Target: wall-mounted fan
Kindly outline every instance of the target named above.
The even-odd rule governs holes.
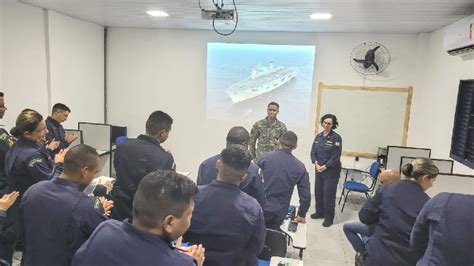
[[[350,60],[351,65],[355,71],[363,75],[375,75],[380,73],[384,71],[388,68],[391,59],[389,50],[383,45],[377,42],[365,42],[358,45],[353,49],[351,53]]]

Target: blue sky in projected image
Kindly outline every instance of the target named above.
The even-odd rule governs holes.
[[[217,120],[227,120],[247,122],[254,122],[266,116],[266,106],[271,100],[280,103],[280,112],[278,117],[290,127],[309,127],[309,111],[312,86],[313,69],[315,54],[315,46],[275,45],[245,44],[213,43],[208,43],[207,60],[207,113],[208,119]],[[229,87],[238,82],[247,79],[251,74],[253,69],[259,65],[267,66],[272,60],[274,67],[296,68],[296,76],[285,84],[273,90],[255,97],[240,102],[234,103],[226,92]]]

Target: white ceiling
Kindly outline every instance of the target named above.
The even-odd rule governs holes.
[[[367,32],[390,33],[411,33],[430,32],[474,13],[474,0],[235,0],[239,16],[238,31],[279,31],[302,32]],[[69,0],[19,0],[23,2],[39,7],[53,10],[83,20],[110,27],[191,29],[212,29],[211,22],[206,20],[202,20],[198,6],[198,0]],[[330,12],[334,17],[327,21],[320,21],[312,20],[308,17],[315,12]],[[170,17],[160,18],[152,18],[144,12],[152,9],[162,10],[168,13]],[[202,7],[206,9],[213,9],[212,0],[201,0]],[[233,25],[217,24],[218,29],[232,29]],[[232,0],[224,0],[225,8],[232,8]]]

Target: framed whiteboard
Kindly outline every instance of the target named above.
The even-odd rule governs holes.
[[[384,147],[388,145],[397,145],[406,146],[407,140],[410,111],[413,91],[413,87],[403,88],[379,87],[363,87],[351,86],[329,85],[321,83],[319,85],[315,127],[315,135],[320,131],[320,117],[325,114],[329,113],[334,114],[338,118],[339,126],[336,130],[341,136],[343,140],[343,155],[348,156],[356,156],[370,158],[376,158],[379,147]]]
[[[474,195],[474,176],[470,175],[450,174],[439,174],[436,178],[436,180],[431,188],[425,192],[431,197],[433,197],[437,194],[442,192],[457,193],[465,194],[470,195]]]
[[[387,146],[387,158],[386,169],[394,169],[401,170],[400,168],[402,157],[428,158],[432,157],[431,156],[431,149],[427,148],[408,147],[396,146]]]

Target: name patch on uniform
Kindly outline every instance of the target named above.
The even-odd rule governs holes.
[[[335,146],[340,146],[342,144],[339,142],[335,142]]]
[[[28,167],[32,167],[36,164],[38,163],[42,163],[43,161],[43,159],[41,158],[36,158],[31,160],[30,160],[28,164]]]

